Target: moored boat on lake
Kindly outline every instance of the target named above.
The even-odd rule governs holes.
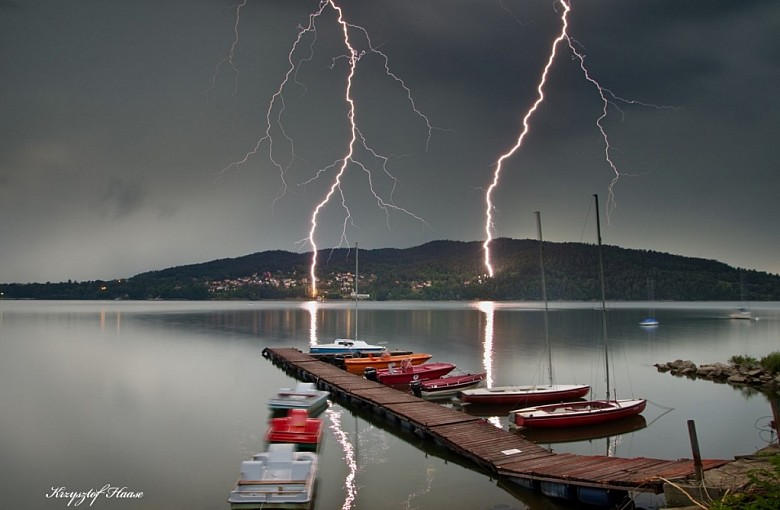
[[[607,326],[605,288],[599,213],[598,202],[598,196],[594,195],[595,202],[601,295],[602,328],[606,375],[606,399],[602,400],[567,402],[529,407],[514,410],[509,413],[509,427],[569,427],[600,424],[639,414],[645,409],[646,399],[610,399],[609,353],[607,337]]]
[[[310,418],[306,409],[291,409],[286,416],[273,418],[269,421],[269,428],[266,435],[266,441],[270,443],[289,443],[294,444],[300,449],[316,450],[322,438],[323,427],[323,423],[322,419],[314,418]]]
[[[412,392],[417,396],[427,399],[450,398],[458,394],[459,391],[466,389],[473,388],[483,385],[487,374],[485,373],[465,373],[461,374],[451,375],[428,380],[413,382],[411,386]]]
[[[338,355],[358,353],[367,353],[380,354],[386,351],[386,346],[380,345],[370,344],[362,340],[342,339],[336,339],[333,343],[325,344],[312,345],[309,350],[310,354],[327,354]]]
[[[300,382],[293,388],[281,388],[275,396],[269,399],[268,404],[269,408],[273,410],[305,409],[310,414],[314,414],[314,411],[325,407],[329,394],[327,391],[317,389],[313,383]]]
[[[510,427],[555,427],[560,428],[591,425],[597,425],[637,415],[645,409],[646,399],[623,399],[621,400],[603,400],[567,402],[542,405],[510,411]]]
[[[374,380],[387,385],[394,386],[407,385],[415,381],[421,381],[439,378],[449,373],[455,368],[455,364],[439,362],[414,365],[408,359],[401,362],[400,366],[392,365],[384,369],[378,369],[370,368],[366,369],[365,377],[370,380]]]
[[[260,509],[305,509],[310,507],[313,501],[318,462],[317,454],[312,452],[296,452],[293,444],[272,444],[267,451],[253,456],[252,460],[242,462],[240,476],[228,498],[231,509],[239,510]]]
[[[404,359],[409,359],[412,365],[419,365],[424,363],[433,357],[431,354],[423,353],[414,353],[393,355],[388,353],[384,353],[379,356],[372,355],[360,357],[346,358],[343,361],[345,369],[351,373],[358,375],[363,375],[366,368],[387,369],[392,364],[400,364]]]
[[[590,385],[570,384],[542,384],[534,385],[497,386],[490,388],[480,388],[463,390],[458,393],[458,398],[463,402],[472,404],[485,405],[524,406],[578,399],[586,395],[590,390]]]

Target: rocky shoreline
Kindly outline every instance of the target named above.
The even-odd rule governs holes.
[[[697,365],[691,360],[678,360],[662,363],[658,363],[654,365],[659,372],[668,372],[676,376],[684,376],[695,379],[701,378],[737,386],[748,386],[772,395],[780,395],[780,374],[771,373],[760,367],[716,362],[717,363]]]

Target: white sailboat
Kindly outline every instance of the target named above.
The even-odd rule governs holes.
[[[650,328],[655,327],[659,325],[659,321],[655,317],[654,310],[650,309],[648,312],[648,316],[639,323],[641,327]],[[654,298],[653,287],[653,281],[649,278],[647,279],[648,295],[648,301],[652,302]]]
[[[360,294],[358,291],[358,245],[356,242],[355,247],[355,272],[353,286],[353,291],[351,295],[354,299],[355,310],[354,311],[354,339],[348,339],[340,338],[331,343],[325,344],[319,344],[310,346],[310,354],[350,355],[359,353],[364,354],[383,354],[387,348],[383,345],[370,344],[362,340],[358,340],[358,300],[362,298],[367,298],[369,294]]]
[[[552,357],[548,321],[548,308],[544,264],[542,230],[541,225],[540,212],[536,212],[538,232],[542,295],[544,303],[544,326],[546,345],[548,356],[548,369],[549,383],[537,385],[503,386],[463,390],[458,393],[458,398],[464,402],[476,404],[524,406],[543,403],[567,401],[585,396],[590,390],[590,386],[581,384],[554,384]]]

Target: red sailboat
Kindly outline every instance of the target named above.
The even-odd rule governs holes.
[[[604,275],[598,201],[598,196],[594,195],[595,202],[598,248],[602,302],[602,326],[606,373],[606,399],[600,400],[582,401],[543,405],[514,410],[509,413],[510,427],[568,427],[599,424],[640,414],[645,409],[646,399],[610,399],[609,362]]]

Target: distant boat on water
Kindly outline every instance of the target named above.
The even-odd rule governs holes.
[[[655,318],[655,314],[653,309],[648,309],[648,316],[639,323],[641,327],[647,328],[651,328],[659,325],[659,321]],[[649,278],[647,279],[648,295],[648,301],[652,302],[654,298],[653,280]]]

